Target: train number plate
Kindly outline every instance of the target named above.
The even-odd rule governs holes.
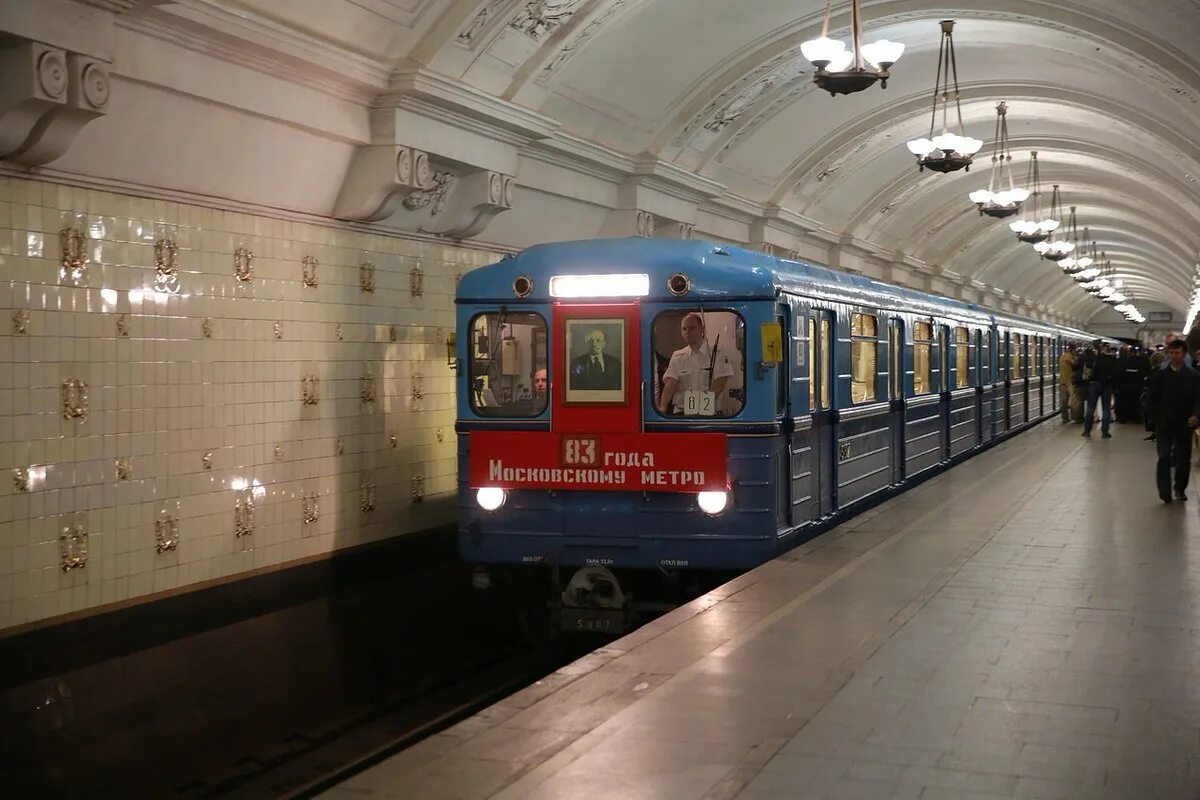
[[[624,628],[624,612],[618,609],[581,609],[568,607],[561,610],[561,630],[613,634],[623,633]]]
[[[565,466],[594,466],[597,462],[599,448],[597,439],[589,437],[568,437],[562,438],[562,456],[561,463]]]

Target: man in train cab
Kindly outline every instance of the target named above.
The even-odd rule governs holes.
[[[535,371],[533,375],[533,392],[535,399],[544,398],[547,392],[548,387],[547,370],[543,368]]]
[[[1060,358],[1059,368],[1061,413],[1063,422],[1079,421],[1081,416],[1078,389],[1075,384],[1075,373],[1078,361],[1075,343],[1070,343]]]
[[[1164,503],[1172,502],[1172,487],[1175,500],[1184,501],[1191,471],[1190,462],[1193,440],[1193,431],[1200,423],[1200,374],[1185,364],[1186,346],[1185,341],[1176,339],[1168,346],[1166,367],[1152,374],[1148,406],[1155,421],[1157,458],[1157,484],[1159,495]]]
[[[735,373],[728,359],[722,352],[716,352],[706,339],[704,317],[698,312],[688,312],[681,320],[680,331],[686,346],[674,352],[663,375],[663,387],[658,406],[659,413],[665,416],[673,414],[685,414],[684,402],[685,392],[692,391],[702,392],[711,391],[713,408],[706,414],[703,408],[698,410],[699,415],[718,415],[721,399],[729,379]]]
[[[570,388],[576,390],[619,390],[622,386],[621,364],[620,360],[606,353],[605,349],[607,345],[605,333],[597,327],[587,333],[588,352],[573,359],[571,363],[571,381]]]
[[[1081,436],[1090,437],[1094,424],[1097,404],[1101,405],[1101,436],[1106,439],[1111,437],[1109,430],[1112,421],[1111,408],[1112,395],[1119,374],[1116,360],[1110,349],[1097,339],[1080,360],[1078,382],[1086,398],[1083,420],[1084,429]]]

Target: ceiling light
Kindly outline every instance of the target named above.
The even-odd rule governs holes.
[[[1007,122],[1007,104],[1001,101],[996,108],[997,116],[995,142],[988,188],[970,193],[969,199],[978,206],[980,214],[996,218],[1004,218],[1019,213],[1022,204],[1030,195],[1028,190],[1014,187],[1011,164],[1012,158],[1010,149]],[[996,190],[1007,181],[1008,190]]]
[[[946,173],[969,168],[976,153],[981,149],[983,141],[952,131],[950,125],[951,82],[953,85],[953,100],[958,131],[965,132],[961,111],[957,69],[952,35],[955,24],[954,20],[945,20],[940,23],[942,31],[929,136],[907,142],[908,149],[917,157],[920,170],[930,169],[937,172]],[[938,123],[939,101],[941,105],[941,134],[934,135]]]
[[[851,0],[851,49],[847,49],[846,43],[828,38],[832,0],[827,0],[821,36],[801,44],[801,54],[816,67],[814,82],[833,96],[858,92],[868,88],[878,81],[882,88],[886,88],[890,68],[903,55],[905,44],[882,39],[863,46],[861,16],[859,0]]]
[[[1060,225],[1055,217],[1043,217],[1041,204],[1040,169],[1037,150],[1030,153],[1030,163],[1027,179],[1027,189],[1021,190],[1025,192],[1026,199],[1032,198],[1032,205],[1024,207],[1025,214],[1022,219],[1010,223],[1010,230],[1017,234],[1019,240],[1034,245],[1049,239],[1051,233]],[[1057,200],[1057,186],[1053,197]]]

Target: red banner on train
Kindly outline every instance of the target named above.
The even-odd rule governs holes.
[[[722,434],[698,433],[680,434],[596,434],[532,432],[480,431],[470,434],[469,481],[471,488],[539,489],[676,492],[726,491],[728,487],[726,435]]]

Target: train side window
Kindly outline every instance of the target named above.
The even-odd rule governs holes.
[[[972,362],[971,355],[970,332],[966,327],[956,327],[954,332],[955,344],[956,389],[969,388],[972,384],[970,370],[970,366]]]
[[[1020,334],[1009,334],[1009,378],[1015,380],[1020,377],[1021,363],[1020,351],[1021,349],[1021,338]]]
[[[851,314],[851,401],[856,404],[876,400],[877,356],[877,318],[873,315],[855,313]]]
[[[916,322],[913,329],[914,347],[914,357],[913,361],[914,371],[913,375],[914,395],[927,394],[934,391],[931,376],[931,356],[933,337],[933,325],[927,322]]]
[[[822,317],[820,327],[820,357],[821,361],[819,373],[820,387],[820,400],[822,409],[827,409],[831,407],[831,391],[832,381],[830,377],[833,353],[832,348],[832,324],[828,318]]]
[[[816,321],[809,317],[807,329],[808,333],[807,350],[808,374],[808,409],[810,413],[816,410],[816,395],[819,367],[816,358]]]
[[[654,362],[654,404],[662,416],[704,417],[728,417],[738,415],[743,410],[745,393],[745,322],[735,311],[680,308],[663,311],[655,317],[652,327],[652,351]]]
[[[899,399],[903,397],[903,377],[904,373],[902,356],[903,352],[903,322],[898,319],[891,319],[889,326],[889,387],[891,399]]]
[[[487,417],[537,417],[545,411],[548,403],[548,361],[545,346],[547,329],[544,318],[538,314],[525,312],[515,313],[501,311],[478,314],[472,321],[470,327],[470,404],[475,413]]]
[[[947,391],[951,388],[950,383],[950,364],[949,327],[941,324],[938,328],[938,357],[939,371],[937,385],[937,389],[941,391]]]

